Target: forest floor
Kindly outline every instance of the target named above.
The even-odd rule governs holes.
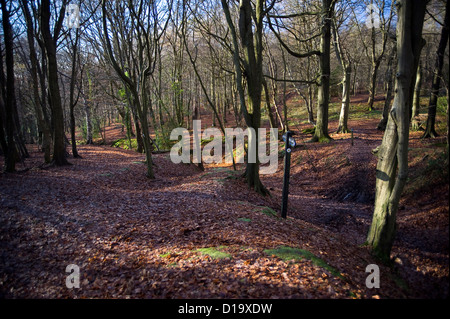
[[[64,167],[41,167],[43,155],[30,145],[31,158],[18,165],[18,173],[0,175],[0,298],[337,298],[449,298],[449,192],[448,175],[433,171],[443,150],[444,139],[421,140],[419,132],[411,132],[409,182],[401,201],[398,217],[398,232],[392,251],[393,265],[385,266],[375,259],[364,244],[373,212],[376,157],[371,152],[381,141],[383,133],[375,129],[379,119],[369,116],[348,120],[354,134],[332,134],[334,141],[324,144],[303,143],[310,137],[299,133],[296,137],[299,146],[292,151],[288,218],[279,218],[284,160],[280,157],[276,174],[262,176],[263,183],[272,195],[264,197],[254,193],[240,177],[242,166],[236,171],[224,165],[206,165],[204,172],[192,164],[172,164],[168,153],[154,154],[155,180],[145,178],[145,156],[134,151],[102,145],[79,145],[80,159],[68,158],[73,165]],[[76,264],[80,270],[80,288],[70,289],[66,288],[66,266]],[[371,263],[380,267],[380,288],[366,288],[366,268]],[[123,136],[120,124],[107,127],[107,144]],[[330,121],[330,133],[336,129],[337,121]],[[309,124],[303,124],[292,128],[296,132]]]

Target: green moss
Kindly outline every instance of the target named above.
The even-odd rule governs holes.
[[[105,177],[109,177],[113,176],[113,173],[108,172],[106,173],[100,173],[99,176]]]
[[[317,257],[309,251],[303,249],[288,247],[290,246],[282,246],[272,249],[264,250],[265,254],[274,255],[286,261],[289,260],[301,260],[306,259],[311,261],[315,265],[319,267],[323,268],[328,271],[334,276],[338,277],[343,278],[339,271],[329,265],[323,260]]]
[[[259,211],[262,213],[270,217],[274,217],[277,218],[278,216],[277,212],[271,208],[269,207],[264,207]]]
[[[131,140],[131,149],[137,149],[137,140],[135,139],[131,139],[130,141],[126,138],[122,138],[115,141],[110,145],[113,147],[120,148],[128,150],[129,148],[130,150],[130,142]]]
[[[311,127],[313,128],[307,128],[302,130],[302,133],[307,134],[314,134],[315,132],[315,127]]]
[[[203,255],[207,255],[214,259],[218,259],[231,258],[231,255],[223,251],[223,249],[226,247],[222,246],[218,246],[220,247],[209,247],[197,249],[197,251],[201,253]]]

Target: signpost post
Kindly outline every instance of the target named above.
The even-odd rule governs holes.
[[[283,136],[283,140],[285,143],[285,148],[284,167],[283,188],[282,193],[281,216],[282,218],[286,218],[287,213],[287,209],[289,189],[289,182],[290,166],[291,148],[296,147],[296,140],[292,137],[293,133],[291,131],[287,131]]]

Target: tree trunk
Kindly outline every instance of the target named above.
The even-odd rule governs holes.
[[[79,33],[78,28],[75,31],[75,41],[72,46],[72,65],[70,85],[69,100],[69,108],[70,126],[71,140],[72,154],[74,158],[82,158],[78,153],[76,142],[76,127],[75,120],[74,109],[77,103],[74,99],[75,99],[75,85],[77,74],[77,67],[78,47]]]
[[[92,123],[91,116],[90,107],[89,103],[87,99],[84,99],[84,105],[86,124],[86,144],[93,144],[93,140]]]
[[[367,241],[374,255],[386,262],[390,260],[390,254],[394,240],[396,227],[396,216],[401,194],[407,179],[409,130],[410,118],[410,108],[412,101],[412,91],[423,40],[421,36],[426,5],[427,1],[419,0],[401,0],[397,2],[398,10],[397,33],[397,47],[398,61],[396,81],[396,92],[383,140],[378,152],[378,158],[376,178],[376,189],[374,213],[372,223],[368,234]]]
[[[386,78],[387,76],[387,82],[386,86],[387,86],[384,106],[383,109],[382,118],[379,123],[377,127],[378,130],[385,130],[388,120],[390,107],[391,107],[392,94],[393,88],[393,65],[395,58],[396,51],[395,48],[393,48],[390,55],[388,62],[388,68]]]
[[[143,79],[143,83],[141,83],[142,90],[138,93],[142,98],[142,105],[138,99],[140,97],[136,96],[134,97],[137,101],[136,107],[138,112],[139,119],[141,124],[142,138],[144,146],[144,151],[146,156],[146,160],[147,170],[146,176],[151,179],[155,178],[153,170],[153,166],[152,155],[153,148],[152,143],[150,137],[149,127],[147,118],[148,106],[146,101],[145,84],[145,79]]]
[[[265,100],[266,108],[268,115],[271,128],[278,128],[270,106],[270,94],[269,94],[267,82],[263,79],[263,84],[265,95]]]
[[[420,95],[422,80],[422,69],[420,61],[417,69],[416,76],[413,99],[411,117],[412,124],[412,128],[413,130],[417,130],[420,128],[420,124],[417,117],[418,117],[420,109]]]
[[[349,133],[348,124],[348,120],[350,101],[350,88],[351,72],[352,68],[351,63],[349,63],[344,70],[343,87],[342,99],[340,115],[339,120],[339,125],[336,133]]]
[[[442,76],[442,71],[444,63],[444,59],[445,51],[447,44],[449,36],[450,10],[450,1],[447,1],[446,6],[446,10],[444,24],[442,28],[440,41],[437,52],[437,56],[435,64],[435,68],[431,90],[431,94],[429,100],[428,115],[425,132],[422,138],[433,138],[439,136],[435,130],[435,123],[438,97],[439,93],[441,80]]]
[[[373,110],[373,106],[376,92],[378,70],[380,65],[381,59],[378,59],[378,60],[372,63],[372,69],[370,78],[369,89],[368,109],[371,111]]]
[[[135,130],[136,134],[135,134],[137,146],[137,152],[142,153],[143,153],[145,148],[139,123],[139,117],[137,113],[137,107],[135,104],[134,99],[127,86],[125,86],[125,90],[127,98],[128,105],[129,105],[128,109],[131,114],[128,115],[129,121],[130,122],[128,127],[130,128],[130,136],[133,136],[132,127],[132,121],[133,121],[135,128]],[[131,148],[131,143],[130,145],[130,150]]]
[[[244,91],[242,85],[242,74],[236,33],[227,2],[222,0],[222,6],[225,12],[227,22],[233,38],[234,55],[233,59],[236,77],[236,84],[238,88],[241,106],[247,126],[254,129],[256,136],[249,136],[249,141],[248,145],[256,145],[255,149],[248,149],[258,155],[258,128],[260,128],[261,116],[261,104],[262,82],[263,78],[262,67],[263,51],[262,44],[263,20],[264,16],[263,7],[264,0],[257,0],[253,12],[251,0],[241,0],[239,7],[239,32],[244,55],[244,74],[247,81],[248,91],[247,103],[245,103]],[[259,172],[259,166],[258,156],[255,156],[257,160],[253,164],[248,159],[244,175],[247,181],[247,184],[257,192],[264,195],[268,194],[268,190],[263,185],[260,179]],[[256,143],[251,143],[252,138],[256,139]],[[251,22],[255,20],[255,25]]]
[[[308,122],[315,125],[316,121],[315,123],[314,117],[313,110],[314,90],[313,87],[310,83],[308,86],[308,101],[307,105],[308,117]]]
[[[21,5],[24,15],[27,27],[27,36],[30,60],[30,70],[33,93],[33,97],[39,133],[39,142],[44,153],[44,159],[45,163],[50,163],[51,159],[51,132],[48,124],[44,116],[42,104],[39,94],[38,66],[38,62],[34,42],[34,29],[31,15],[27,4],[25,0],[21,0]]]
[[[317,120],[314,135],[310,142],[327,142],[333,139],[329,136],[328,129],[329,96],[330,94],[330,54],[331,32],[331,19],[333,15],[335,1],[329,0],[322,0],[322,25],[320,47],[320,57],[319,55],[321,77],[320,78],[320,83],[318,87],[318,97]]]
[[[48,64],[48,83],[51,107],[53,130],[53,156],[52,161],[56,166],[69,165],[69,163],[66,158],[64,123],[64,118],[58,79],[58,69],[56,53],[56,40],[57,36],[53,38],[50,31],[50,4],[49,0],[42,0],[41,7],[41,28]],[[59,13],[64,15],[64,12]]]
[[[12,27],[9,20],[10,14],[6,6],[6,0],[1,0],[2,20],[4,36],[5,48],[6,80],[4,76],[3,67],[3,59],[0,57],[1,69],[2,67],[0,81],[2,95],[5,96],[4,100],[4,105],[6,121],[5,125],[6,127],[6,143],[7,147],[5,151],[5,172],[14,172],[17,158],[16,142],[14,138],[15,134],[14,117],[14,112],[16,107],[15,88],[14,65],[13,42],[13,38]],[[6,92],[2,91],[5,85],[4,80],[6,81]]]
[[[338,60],[343,72],[342,91],[343,89],[341,108],[339,120],[339,124],[336,133],[349,133],[348,124],[348,117],[350,101],[350,84],[351,80],[352,64],[346,56],[342,49],[340,41],[339,35],[336,24],[334,22],[332,26],[335,52]]]

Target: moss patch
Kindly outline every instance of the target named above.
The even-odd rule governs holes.
[[[220,247],[209,247],[197,249],[197,251],[201,253],[202,255],[206,255],[209,256],[214,259],[218,259],[231,258],[231,255],[223,251],[223,249],[226,247],[222,246],[218,246]]]
[[[329,265],[323,260],[317,257],[309,251],[303,249],[288,247],[290,246],[282,246],[272,249],[264,250],[265,254],[274,255],[284,260],[301,260],[306,259],[311,261],[315,265],[319,267],[323,268],[328,271],[334,276],[344,279],[338,270]]]
[[[278,218],[278,215],[276,211],[269,207],[266,206],[258,209],[261,213],[262,213],[270,217]]]

